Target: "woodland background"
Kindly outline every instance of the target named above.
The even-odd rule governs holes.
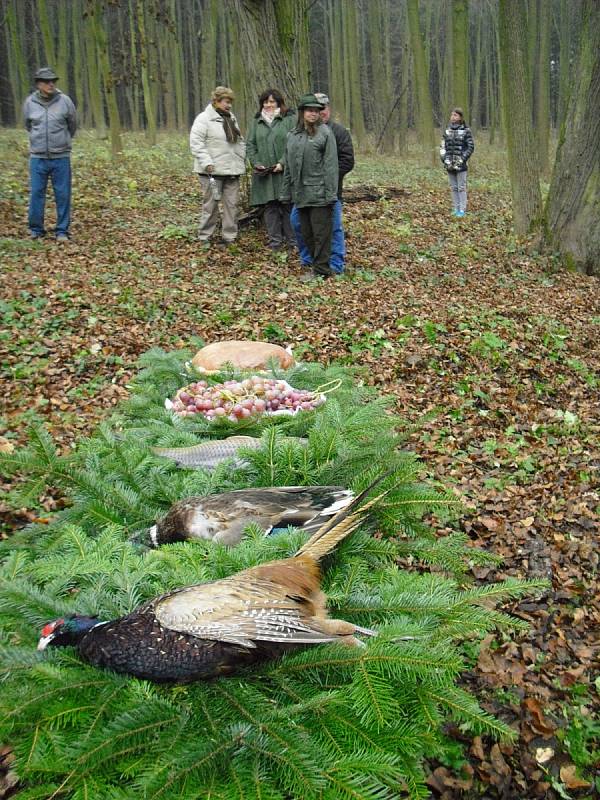
[[[413,62],[410,25],[416,7],[423,36],[434,122],[443,126],[453,105],[462,105],[472,130],[488,129],[492,143],[505,138],[501,113],[498,12],[498,0],[429,0],[420,4],[399,0],[317,0],[272,4],[274,26],[255,31],[254,42],[239,34],[258,17],[260,3],[210,0],[113,0],[107,3],[87,0],[2,0],[3,39],[0,51],[0,119],[4,125],[18,124],[21,101],[32,88],[32,75],[37,65],[50,63],[60,75],[60,88],[71,96],[80,110],[82,126],[101,128],[106,124],[102,79],[102,58],[106,54],[110,71],[110,90],[115,93],[120,122],[129,129],[146,129],[150,137],[154,128],[185,129],[203,108],[217,82],[231,85],[237,93],[236,113],[245,127],[256,108],[256,97],[264,88],[259,63],[273,43],[290,42],[280,53],[280,74],[272,77],[287,92],[291,105],[308,87],[330,94],[338,115],[350,127],[358,146],[380,140],[383,150],[402,149],[408,129],[415,126],[419,112],[417,81],[419,65]],[[558,128],[566,113],[580,35],[582,0],[524,0],[527,17],[527,53],[530,64],[530,89],[542,165],[547,166],[550,132]],[[285,61],[291,54],[294,71],[286,74]]]
[[[15,125],[21,101],[31,88],[31,77],[37,64],[48,63],[60,73],[62,89],[73,96],[85,127],[93,127],[102,138],[108,125],[114,158],[122,152],[121,127],[144,131],[149,145],[156,143],[157,129],[184,130],[206,103],[215,84],[230,84],[238,94],[236,109],[244,129],[256,107],[256,97],[266,86],[276,86],[293,102],[310,87],[329,93],[338,117],[349,125],[357,146],[402,154],[406,149],[408,130],[415,129],[426,159],[435,165],[439,126],[445,124],[451,106],[462,105],[475,132],[485,127],[492,146],[506,144],[516,233],[534,235],[550,249],[558,250],[569,267],[597,273],[600,260],[600,226],[594,224],[600,208],[600,5],[594,0],[289,0],[146,0],[84,0],[68,3],[57,0],[1,0],[0,122]],[[561,132],[554,160],[551,131]],[[543,182],[550,180],[551,187],[544,198]]]

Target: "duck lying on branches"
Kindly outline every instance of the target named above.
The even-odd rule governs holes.
[[[267,535],[273,528],[296,526],[310,533],[318,529],[324,518],[332,516],[351,503],[354,493],[339,486],[293,486],[289,487],[270,487],[243,489],[206,496],[189,497],[174,504],[166,515],[150,529],[150,537],[155,546],[178,541],[198,539],[211,540],[234,547],[240,542],[245,527],[252,522],[262,527]]]
[[[360,525],[368,510],[384,493],[359,507],[360,503],[383,476],[364,491],[345,509],[321,526],[293,557],[270,562],[247,569],[222,580],[182,588],[153,599],[121,618],[106,622],[78,615],[53,621],[44,626],[38,645],[39,651],[48,646],[75,646],[83,659],[93,665],[156,682],[187,682],[231,674],[249,664],[274,658],[299,647],[330,642],[341,642],[353,645],[361,644],[354,634],[375,635],[374,631],[328,617],[325,596],[321,589],[319,560]]]

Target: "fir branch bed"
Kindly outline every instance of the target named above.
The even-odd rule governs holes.
[[[186,382],[188,353],[148,352],[130,400],[69,456],[59,456],[44,429],[32,429],[30,448],[1,458],[6,471],[30,476],[14,503],[29,500],[46,484],[63,491],[71,503],[46,526],[36,524],[2,545],[1,600],[3,682],[0,739],[15,747],[22,798],[281,798],[426,798],[424,760],[444,751],[443,725],[451,719],[473,732],[511,738],[513,731],[484,711],[456,682],[465,665],[461,643],[495,628],[521,624],[493,607],[498,603],[530,593],[544,584],[513,581],[477,588],[465,585],[466,564],[496,562],[495,556],[471,548],[461,532],[440,538],[421,520],[429,510],[451,514],[457,498],[423,480],[423,468],[411,453],[401,451],[386,401],[357,385],[350,370],[306,365],[279,374],[292,385],[313,390],[329,380],[341,380],[340,388],[316,412],[254,423],[242,432],[262,437],[263,447],[243,453],[246,466],[221,465],[214,472],[182,470],[151,453],[151,446],[186,446],[204,437],[240,429],[216,428],[202,419],[178,418],[164,410],[164,400]],[[326,561],[324,588],[337,617],[379,630],[379,636],[359,651],[333,645],[312,648],[230,678],[184,686],[159,686],[85,666],[70,649],[37,654],[34,647],[41,627],[49,618],[76,612],[108,618],[124,614],[151,597],[183,585],[218,579],[265,561],[292,556],[304,539],[294,530],[266,539],[254,528],[235,550],[208,544],[180,543],[149,551],[146,531],[156,518],[180,497],[252,486],[339,483],[361,491],[376,474],[393,468],[394,485],[381,508]],[[307,437],[307,448],[286,437]]]

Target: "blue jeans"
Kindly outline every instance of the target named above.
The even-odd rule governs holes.
[[[47,183],[50,177],[55,197],[57,219],[55,232],[57,236],[68,236],[70,221],[71,187],[71,166],[69,157],[53,159],[32,157],[30,159],[30,197],[28,222],[31,233],[41,236],[45,234],[44,217]]]
[[[344,271],[345,256],[346,254],[344,233],[342,225],[342,202],[338,199],[334,206],[333,215],[333,220],[332,243],[329,265],[335,273],[340,274]],[[295,233],[302,264],[307,266],[312,265],[312,258],[301,235],[300,222],[298,210],[294,205],[290,217]]]
[[[464,170],[459,172],[449,172],[448,175],[451,189],[453,205],[455,211],[466,211],[467,205],[467,171]]]

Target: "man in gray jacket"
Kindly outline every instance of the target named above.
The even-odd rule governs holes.
[[[71,191],[71,167],[70,162],[71,142],[77,128],[75,107],[71,99],[56,88],[58,77],[51,68],[45,67],[38,70],[35,75],[36,90],[25,101],[23,107],[24,125],[29,134],[30,150],[30,182],[29,227],[33,240],[45,236],[44,215],[47,183],[49,177],[52,183],[56,203],[57,219],[55,232],[57,243],[69,242]]]

